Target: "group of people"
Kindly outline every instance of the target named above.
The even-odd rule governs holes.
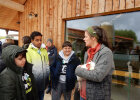
[[[27,36],[23,38],[24,45],[21,47],[14,45],[9,44],[4,47],[2,45],[2,52],[0,60],[0,100],[44,100],[44,96],[45,90],[48,86],[47,93],[51,92],[52,100],[60,100],[62,93],[65,100],[71,100],[71,95],[76,83],[78,83],[78,89],[80,93],[79,100],[111,100],[111,89],[112,73],[114,69],[113,55],[111,50],[109,49],[109,45],[107,39],[106,32],[101,28],[97,26],[93,26],[86,29],[85,34],[84,41],[87,47],[89,48],[85,54],[84,59],[85,64],[81,64],[80,60],[72,49],[72,45],[69,41],[65,41],[62,46],[62,50],[57,54],[57,50],[53,43],[53,39],[48,39],[46,46],[42,43],[42,34],[36,31],[32,32],[30,36],[31,37]]]

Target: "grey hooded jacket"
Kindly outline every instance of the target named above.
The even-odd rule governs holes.
[[[27,61],[24,67],[24,69],[16,65],[14,59],[17,53],[25,51],[26,50],[22,48],[15,45],[12,45],[7,47],[2,50],[2,59],[4,62],[6,66],[6,68],[5,69],[1,71],[0,76],[0,100],[27,100],[25,91],[25,87],[23,82],[22,80],[22,76],[23,70],[27,70],[26,71],[30,76],[32,83],[32,93],[33,99],[31,100],[39,100],[38,97],[35,81],[34,77],[32,73],[32,64],[29,64]]]
[[[115,67],[114,66],[113,55],[111,50],[105,46],[103,45],[101,45],[101,47],[99,51],[94,55],[93,62],[95,62],[95,66],[94,70],[91,70],[89,71],[83,68],[79,67],[77,67],[75,71],[76,75],[77,75],[85,79],[86,79],[86,99],[89,100],[110,100],[111,98],[111,88],[112,74]],[[87,53],[85,56],[85,63],[87,59]]]

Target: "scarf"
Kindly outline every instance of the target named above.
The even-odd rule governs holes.
[[[87,52],[88,54],[88,56],[87,63],[93,60],[94,56],[96,53],[97,52],[98,52],[101,47],[102,46],[98,43],[95,48],[89,48]],[[85,66],[89,69],[90,69],[89,64],[88,64]]]

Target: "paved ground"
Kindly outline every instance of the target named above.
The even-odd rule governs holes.
[[[51,100],[51,95],[49,94],[45,94],[45,96],[44,100]]]
[[[51,95],[49,94],[45,94],[44,100],[51,100]],[[73,94],[72,92],[71,99],[72,100],[73,100]],[[62,95],[61,100],[64,100],[63,96]]]
[[[44,100],[51,100],[51,95],[49,94],[45,94],[45,96]],[[64,100],[62,96],[61,100]]]

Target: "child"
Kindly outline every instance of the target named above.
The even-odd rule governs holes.
[[[27,62],[26,59],[26,50],[18,46],[14,45],[10,45],[2,50],[2,58],[5,64],[6,64],[6,68],[0,73],[0,100],[38,100],[37,90],[36,89],[35,84],[34,77],[32,73],[32,65]]]
[[[62,46],[62,50],[60,51],[58,56],[54,64],[50,67],[52,80],[52,100],[60,100],[61,95],[64,94],[64,100],[70,100],[71,98],[71,94],[73,88],[74,90],[76,80],[77,80],[75,73],[76,66],[77,67],[80,63],[80,61],[78,57],[77,57],[72,49],[72,46],[70,42],[69,41],[65,41]]]

